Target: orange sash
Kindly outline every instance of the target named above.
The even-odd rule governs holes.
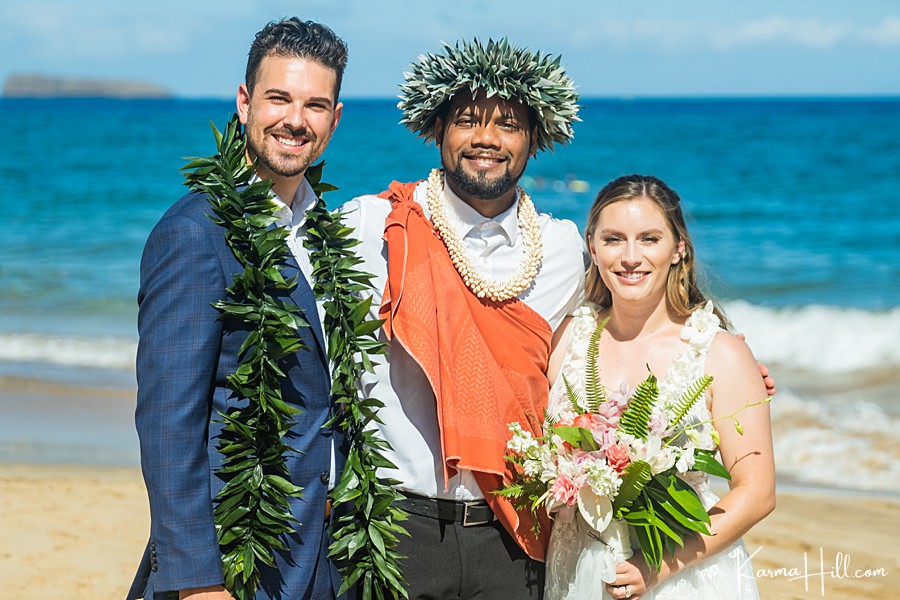
[[[392,200],[392,210],[385,221],[385,236],[388,252],[388,279],[379,313],[389,340],[396,338],[424,370],[436,398],[445,481],[461,469],[471,470],[494,513],[529,556],[543,561],[549,534],[549,522],[541,511],[542,534],[537,541],[531,531],[533,518],[530,512],[516,513],[509,501],[491,492],[500,489],[510,465],[505,459],[510,422],[518,421],[523,428],[540,436],[548,395],[547,369],[552,335],[550,324],[518,298],[501,303],[475,297],[460,278],[445,247],[413,198],[416,183],[394,183],[380,197]]]

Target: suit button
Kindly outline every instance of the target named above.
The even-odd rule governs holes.
[[[151,563],[151,571],[156,572],[157,572],[158,568],[158,566],[156,560],[153,560]]]
[[[322,483],[327,485],[329,482],[330,476],[329,472],[322,472],[320,479]]]

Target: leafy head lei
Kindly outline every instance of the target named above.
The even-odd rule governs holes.
[[[443,41],[443,53],[422,55],[405,75],[406,83],[401,86],[399,107],[403,112],[402,123],[428,141],[435,139],[435,120],[441,113],[445,103],[449,103],[458,92],[466,88],[474,95],[477,90],[484,89],[490,97],[495,94],[504,99],[515,99],[531,109],[537,121],[537,147],[541,150],[552,149],[553,143],[565,143],[573,137],[572,122],[578,120],[578,97],[572,80],[560,64],[561,57],[551,58],[549,54],[536,53],[526,48],[513,47],[505,38],[496,42],[490,39],[485,47],[477,38],[471,42],[458,42],[454,47]]]

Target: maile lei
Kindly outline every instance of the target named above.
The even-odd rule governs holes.
[[[284,456],[295,451],[282,440],[300,410],[285,401],[281,392],[281,359],[307,348],[298,337],[298,329],[309,325],[299,308],[276,298],[294,288],[296,280],[284,278],[281,271],[289,257],[286,228],[275,227],[277,206],[271,200],[271,181],[254,180],[255,167],[246,161],[245,140],[237,116],[233,116],[222,133],[213,126],[218,152],[214,157],[194,159],[183,168],[189,189],[208,195],[214,214],[210,217],[224,229],[227,243],[245,270],[234,276],[226,299],[213,303],[222,318],[239,323],[250,332],[241,348],[240,366],[228,379],[228,389],[248,403],[219,416],[225,424],[217,447],[224,459],[216,474],[228,481],[215,500],[215,522],[222,553],[226,589],[238,600],[252,600],[260,583],[260,563],[274,567],[274,550],[285,549],[284,537],[296,528],[287,498],[302,496],[302,489],[290,482]],[[335,507],[344,505],[336,522],[330,554],[340,566],[344,576],[342,592],[359,583],[364,599],[405,597],[395,546],[404,529],[397,523],[406,515],[391,505],[397,495],[391,481],[376,476],[377,467],[394,467],[382,454],[391,448],[369,428],[382,404],[376,399],[360,397],[355,383],[363,369],[372,370],[372,357],[384,353],[384,345],[374,335],[381,321],[367,319],[372,297],[360,298],[369,289],[372,275],[355,269],[361,261],[351,249],[360,242],[351,238],[352,229],[342,226],[339,215],[328,212],[320,195],[337,188],[320,180],[324,162],[307,169],[306,176],[320,202],[307,214],[307,242],[313,273],[313,292],[324,301],[324,321],[332,379],[331,395],[337,410],[328,425],[344,430],[349,444],[348,462],[332,495]]]

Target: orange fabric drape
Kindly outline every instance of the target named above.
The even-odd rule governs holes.
[[[542,534],[537,541],[531,531],[533,518],[530,512],[516,513],[509,501],[491,492],[503,486],[504,475],[511,466],[505,459],[509,423],[516,421],[536,435],[540,435],[548,394],[546,374],[553,332],[547,322],[518,298],[501,303],[476,298],[460,278],[444,245],[412,196],[416,185],[394,182],[381,197],[392,200],[392,210],[385,222],[385,236],[388,252],[388,278],[379,315],[385,320],[384,329],[390,339],[397,339],[424,370],[433,390],[437,406],[445,481],[460,469],[471,470],[495,514],[519,544],[532,557],[543,561],[549,532],[549,521],[542,515]]]

